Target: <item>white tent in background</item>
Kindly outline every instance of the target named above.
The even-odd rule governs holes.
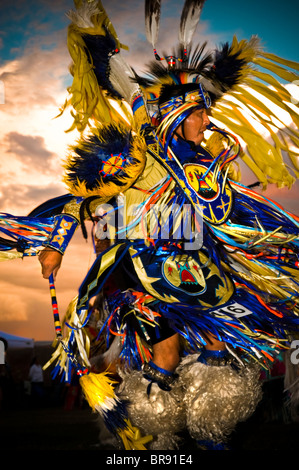
[[[8,334],[2,331],[0,331],[0,341],[4,339],[7,343],[9,349],[24,348],[34,348],[34,340],[29,338],[22,337],[14,335]]]

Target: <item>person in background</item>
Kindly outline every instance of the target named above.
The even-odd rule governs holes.
[[[32,359],[31,365],[29,371],[28,379],[29,379],[31,386],[31,395],[33,403],[34,404],[41,404],[41,402],[44,396],[44,382],[43,371],[42,367],[39,362],[37,356]]]

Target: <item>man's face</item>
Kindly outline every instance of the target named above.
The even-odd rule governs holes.
[[[206,108],[196,110],[188,116],[178,128],[176,133],[186,140],[192,141],[195,145],[199,145],[203,141],[204,137],[204,132],[207,126],[210,122]]]

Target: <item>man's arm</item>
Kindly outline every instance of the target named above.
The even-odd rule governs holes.
[[[55,278],[61,265],[64,253],[76,230],[79,224],[81,219],[80,215],[83,198],[78,197],[74,197],[70,202],[65,205],[61,214],[56,216],[53,229],[47,241],[43,245],[45,248],[40,253],[38,258],[41,264],[43,278],[48,279],[52,272]],[[100,197],[94,200],[90,205],[90,212],[94,212],[95,208],[103,201]],[[84,220],[90,218],[89,212],[84,209],[83,214]]]
[[[55,222],[54,227],[47,241],[43,245],[46,247],[40,253],[38,258],[42,268],[42,275],[47,280],[52,273],[55,278],[61,265],[64,253],[71,239],[74,234],[79,223],[77,218],[70,214],[64,213],[55,217]]]

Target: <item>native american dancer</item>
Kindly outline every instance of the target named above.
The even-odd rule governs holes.
[[[269,367],[282,350],[287,350],[298,333],[298,286],[299,218],[242,183],[237,159],[242,160],[254,174],[264,190],[269,183],[291,187],[298,175],[298,114],[287,88],[279,83],[281,78],[291,82],[297,78],[298,64],[264,53],[256,36],[249,41],[234,40],[215,51],[206,51],[206,44],[191,47],[191,43],[204,1],[186,1],[182,11],[177,52],[161,57],[156,50],[160,19],[160,1],[145,1],[146,35],[153,46],[155,58],[145,76],[139,76],[124,60],[120,41],[100,1],[75,0],[75,10],[69,13],[68,47],[73,61],[71,69],[73,81],[65,107],[72,106],[75,127],[83,137],[72,149],[64,165],[67,194],[49,201],[35,209],[26,219],[3,214],[1,220],[3,253],[11,257],[38,254],[44,277],[50,281],[58,346],[48,366],[55,364],[54,373],[63,373],[68,381],[74,368],[79,375],[82,387],[92,408],[100,413],[108,428],[126,449],[173,449],[179,446],[179,434],[187,430],[200,447],[208,445],[215,449],[225,443],[238,422],[246,420],[254,411],[261,398],[260,369]],[[85,234],[86,219],[94,221],[97,257],[69,307],[62,330],[57,310],[54,280],[66,248],[79,224]],[[273,106],[288,113],[290,123],[285,127]],[[289,166],[284,162],[283,153],[288,154]]]

